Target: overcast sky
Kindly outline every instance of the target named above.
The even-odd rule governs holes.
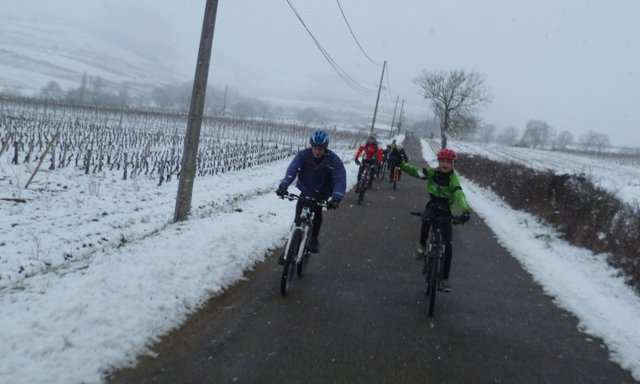
[[[410,81],[424,69],[461,69],[483,73],[494,100],[482,114],[483,121],[501,128],[512,126],[522,131],[530,119],[545,121],[558,131],[567,130],[577,136],[589,130],[608,134],[613,144],[640,146],[640,96],[640,1],[634,0],[556,0],[517,1],[505,0],[484,2],[415,0],[340,0],[340,4],[360,44],[376,65],[361,52],[344,21],[337,0],[291,0],[308,27],[336,63],[367,92],[357,92],[342,81],[322,55],[285,0],[220,0],[213,47],[213,58],[210,82],[220,85],[228,84],[243,92],[270,98],[277,95],[298,98],[307,96],[328,97],[336,100],[357,99],[374,106],[383,60],[387,61],[389,70],[383,84],[389,89],[381,95],[381,111],[392,112],[397,95],[404,100],[409,119],[432,114],[427,103],[417,95],[418,87]],[[2,0],[1,13],[38,18],[56,17],[90,25],[128,44],[142,44],[175,70],[175,75],[190,80],[193,76],[205,1],[153,0]]]

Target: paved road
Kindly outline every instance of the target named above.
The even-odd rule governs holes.
[[[166,337],[154,349],[159,356],[143,358],[137,367],[118,372],[111,377],[111,383],[505,383],[633,383],[631,375],[607,359],[608,352],[602,342],[578,332],[576,318],[555,306],[552,301],[510,255],[498,244],[489,228],[476,217],[463,227],[454,227],[454,259],[451,277],[453,293],[438,295],[434,320],[427,318],[427,304],[418,262],[413,260],[420,222],[407,212],[420,210],[424,200],[424,182],[404,177],[397,192],[384,182],[375,183],[362,206],[356,204],[355,194],[351,193],[338,210],[326,213],[321,238],[321,253],[311,260],[307,275],[295,285],[287,298],[279,294],[280,267],[276,264],[275,255],[247,275],[248,279],[209,303],[182,327]],[[410,142],[405,146],[411,159],[420,158],[418,144]]]

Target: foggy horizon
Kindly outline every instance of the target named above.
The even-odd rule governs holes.
[[[589,130],[609,136],[612,145],[640,146],[640,138],[634,133],[640,126],[636,89],[640,87],[640,27],[635,20],[640,4],[629,0],[605,4],[594,0],[577,3],[565,0],[517,4],[504,0],[487,4],[442,3],[408,0],[400,4],[386,0],[343,0],[339,3],[358,41],[353,38],[336,2],[311,3],[298,0],[292,3],[309,29],[344,72],[366,91],[357,93],[341,79],[325,59],[286,1],[268,3],[257,0],[219,2],[209,83],[217,87],[231,86],[248,95],[275,95],[280,98],[331,98],[361,102],[373,111],[383,61],[388,61],[379,108],[385,111],[393,110],[396,98],[404,100],[407,117],[413,120],[433,116],[429,103],[418,95],[418,87],[411,81],[423,70],[454,70],[475,71],[485,76],[485,83],[494,100],[478,114],[483,124],[494,124],[498,130],[514,126],[521,134],[529,120],[544,121],[557,132],[568,131],[577,139]],[[147,74],[157,82],[192,81],[205,3],[140,0],[134,4],[122,0],[85,2],[77,0],[62,0],[52,4],[44,0],[4,0],[0,6],[0,23],[18,20],[26,25],[65,24],[93,33],[132,57],[137,55],[156,66]],[[40,53],[55,52],[68,41],[82,36],[47,35],[51,42]],[[16,50],[7,40],[1,39],[0,50]],[[80,44],[83,48],[101,51],[101,47]],[[5,66],[0,55],[0,70]]]

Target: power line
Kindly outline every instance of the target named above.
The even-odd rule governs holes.
[[[386,92],[385,92],[387,100],[387,102],[392,102],[391,91],[389,79],[389,65],[387,62],[386,73],[386,80],[387,86],[385,89]]]
[[[311,37],[314,42],[327,61],[342,80],[351,88],[362,95],[370,95],[376,92],[375,91],[360,84],[350,76],[338,65],[316,38],[310,30],[290,0],[286,0],[288,4]]]
[[[341,5],[339,0],[335,0],[340,10],[344,20],[350,32],[356,43],[362,52],[373,64],[377,65],[381,65],[373,60],[366,52],[363,48],[352,29],[348,20]],[[387,86],[385,90],[386,100],[384,105],[388,112],[389,108],[388,102],[392,101],[391,100],[391,96],[390,94],[391,90],[389,80],[389,74],[388,63],[385,71],[386,73],[386,82]]]
[[[391,103],[392,102],[391,97],[391,90],[389,80],[389,65],[387,61],[387,64],[385,68],[386,78],[386,85],[387,86],[383,87],[385,94],[384,106],[389,114],[391,114],[389,103]]]
[[[359,42],[352,29],[348,21],[339,1],[340,0],[336,0],[337,3],[342,15],[345,22],[350,32],[359,48],[366,57],[374,64],[379,66],[383,65],[376,62],[372,59],[370,57],[365,51]]]

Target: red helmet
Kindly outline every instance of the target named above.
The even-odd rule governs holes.
[[[437,159],[439,160],[444,159],[451,160],[453,161],[457,159],[457,155],[453,150],[446,148],[442,148],[437,154]]]

